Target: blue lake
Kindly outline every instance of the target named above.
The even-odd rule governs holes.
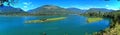
[[[0,16],[0,35],[43,35],[43,32],[46,32],[47,35],[68,35],[66,34],[71,35],[85,35],[86,33],[90,34],[94,32],[97,32],[104,29],[108,27],[110,22],[109,19],[103,19],[102,21],[90,23],[90,24],[86,22],[87,18],[88,17],[73,15],[68,15],[70,16],[66,16],[64,17],[68,17],[63,20],[56,21],[46,22],[38,23],[28,24],[24,23],[25,21],[30,20],[38,20],[44,18],[52,18],[63,17],[61,16],[25,16],[21,17],[11,16]]]

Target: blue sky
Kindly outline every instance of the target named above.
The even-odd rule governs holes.
[[[72,7],[82,9],[96,8],[104,8],[118,10],[120,7],[120,1],[114,0],[107,1],[101,0],[18,0],[16,4],[13,5],[13,7],[20,8],[26,11],[37,8],[38,7],[45,5],[54,5],[59,6],[65,8],[71,8]]]

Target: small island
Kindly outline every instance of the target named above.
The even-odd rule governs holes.
[[[65,19],[67,17],[60,17],[56,18],[47,18],[39,20],[29,20],[25,21],[25,23],[30,24],[31,23],[35,23],[46,22],[51,22],[61,20]]]
[[[86,19],[88,20],[85,20],[89,23],[97,22],[101,20],[103,20],[103,18],[97,18],[99,17],[94,18],[96,17],[90,18],[92,17]]]

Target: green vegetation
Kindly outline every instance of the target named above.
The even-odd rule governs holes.
[[[95,33],[95,35],[120,35],[120,26],[118,22],[115,23],[111,25],[110,26],[109,28],[106,28],[105,30],[102,30],[103,31],[97,32]],[[113,27],[112,25],[114,25]],[[115,24],[115,25],[114,24]]]
[[[99,32],[94,33],[94,35],[120,35],[120,10],[116,10],[118,11],[108,12],[87,12],[83,14],[80,15],[82,15],[90,17],[99,17],[106,18],[110,18],[111,20],[110,26],[104,30],[102,30]]]
[[[96,22],[102,20],[102,18],[88,18],[87,21],[89,23]]]
[[[34,23],[45,22],[56,21],[65,19],[67,17],[59,17],[57,18],[48,18],[40,20],[30,20],[24,22],[26,23]]]
[[[52,20],[52,21],[57,20],[65,19],[67,17],[60,17],[58,18],[53,18],[47,19],[47,21]]]

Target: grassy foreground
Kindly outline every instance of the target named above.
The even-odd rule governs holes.
[[[67,17],[60,17],[56,18],[47,18],[47,19],[43,21],[44,20],[30,20],[24,22],[26,23],[34,23],[45,22],[53,21],[62,20],[66,18]]]
[[[88,23],[97,22],[98,21],[103,20],[103,18],[88,18],[87,21]]]

